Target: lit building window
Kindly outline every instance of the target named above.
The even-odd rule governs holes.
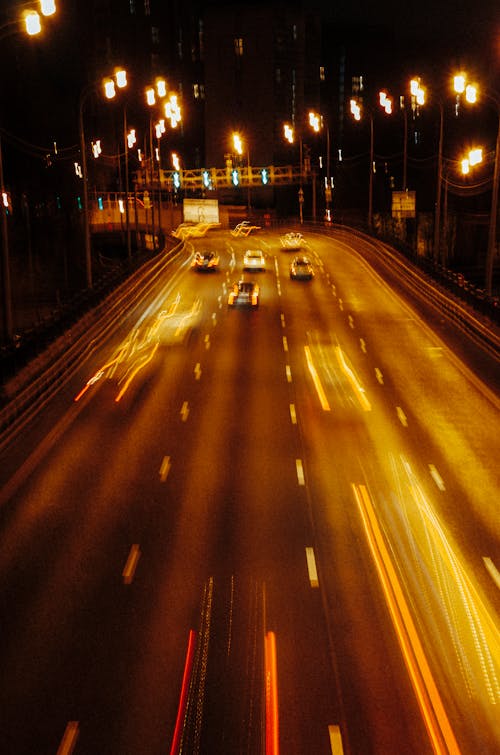
[[[243,39],[240,37],[234,39],[234,43],[235,53],[237,57],[242,57],[243,55]]]

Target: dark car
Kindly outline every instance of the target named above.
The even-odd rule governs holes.
[[[204,271],[213,271],[218,269],[219,265],[219,257],[217,253],[213,251],[202,251],[200,252],[196,252],[192,265],[193,269]]]
[[[240,280],[239,282],[233,284],[228,297],[228,307],[234,307],[239,306],[257,308],[259,305],[259,285],[253,282]]]

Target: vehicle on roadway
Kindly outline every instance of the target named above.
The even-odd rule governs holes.
[[[246,307],[257,308],[259,305],[259,286],[256,282],[241,280],[234,283],[230,291],[228,299],[228,307]]]
[[[209,250],[196,252],[193,260],[192,267],[197,270],[204,271],[216,271],[219,267],[219,256],[216,252]]]
[[[308,257],[304,256],[296,256],[292,261],[290,265],[290,278],[293,280],[311,280],[314,276],[314,271],[311,263]]]
[[[283,250],[286,251],[300,250],[304,244],[304,240],[303,235],[299,232],[289,232],[280,238],[280,242]]]
[[[249,249],[244,253],[243,266],[243,270],[257,270],[264,271],[266,267],[265,256],[262,250],[258,249]]]

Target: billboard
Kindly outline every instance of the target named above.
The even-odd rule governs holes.
[[[203,223],[219,223],[219,211],[218,200],[214,199],[183,199],[183,216],[184,222]]]
[[[416,218],[416,192],[407,190],[405,191],[392,191],[392,218]]]

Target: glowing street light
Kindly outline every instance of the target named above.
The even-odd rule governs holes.
[[[25,22],[25,28],[28,35],[33,36],[39,34],[41,31],[41,22],[40,15],[35,11],[30,11],[25,14],[24,18]]]
[[[320,131],[320,124],[321,120],[320,115],[314,112],[315,111],[310,111],[309,114],[309,124],[313,129],[316,133]]]
[[[454,86],[454,90],[458,95],[465,94],[466,101],[470,104],[475,104],[477,101],[477,86],[473,84],[467,82],[467,78],[465,73],[460,73],[455,75],[453,81]]]
[[[481,163],[483,159],[483,152],[482,148],[474,148],[469,151],[468,155],[461,160],[461,169],[463,174],[466,175],[469,173],[471,168]]]
[[[136,144],[137,140],[136,135],[136,129],[132,129],[128,132],[127,137],[127,145],[129,149],[132,149],[135,144]]]
[[[164,107],[164,112],[166,117],[170,122],[171,128],[176,128],[178,124],[181,120],[181,110],[178,101],[177,95],[172,93],[169,98]]]
[[[388,95],[386,91],[379,91],[379,103],[381,107],[385,110],[386,114],[392,114],[392,99]]]
[[[40,0],[40,4],[41,12],[43,16],[48,17],[56,13],[56,7],[55,0]]]
[[[243,153],[243,145],[241,136],[237,133],[233,133],[233,146],[236,153],[241,156]]]
[[[288,123],[284,123],[284,133],[285,139],[291,144],[295,143],[294,142],[294,129]]]
[[[361,119],[361,107],[359,103],[354,99],[350,99],[350,111],[356,121],[360,121]]]

